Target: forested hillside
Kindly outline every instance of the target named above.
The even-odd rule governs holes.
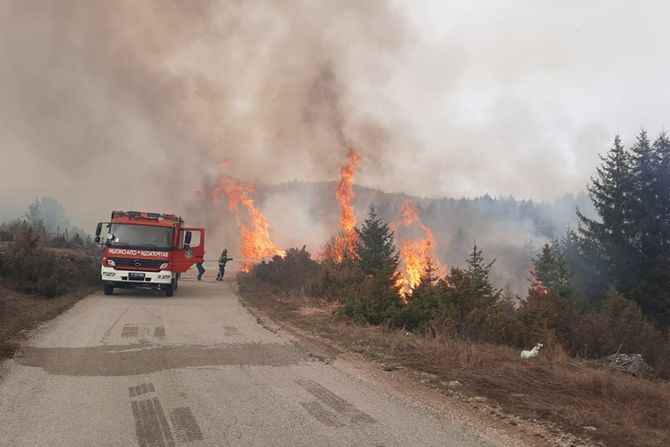
[[[400,193],[389,193],[360,186],[354,186],[355,195],[353,203],[359,218],[364,217],[369,206],[373,203],[379,216],[386,222],[393,222],[398,219],[403,205],[408,199],[416,204],[424,223],[432,228],[436,241],[435,253],[438,261],[449,266],[462,266],[475,241],[486,253],[497,260],[492,272],[493,281],[501,288],[509,288],[511,292],[521,295],[525,293],[532,258],[544,242],[564,236],[568,228],[576,229],[578,219],[576,213],[577,208],[586,216],[593,216],[594,212],[588,196],[565,194],[553,200],[540,202],[504,197],[495,198],[488,195],[475,198],[419,198]],[[336,182],[289,182],[282,185],[259,187],[259,200],[270,213],[274,228],[283,242],[291,232],[293,236],[285,246],[296,246],[304,244],[316,255],[321,251],[327,231],[315,231],[309,226],[332,228],[337,226],[339,221],[339,208],[334,195]],[[272,211],[274,203],[281,205],[282,216],[273,216]],[[290,209],[289,217],[285,217],[285,209]]]

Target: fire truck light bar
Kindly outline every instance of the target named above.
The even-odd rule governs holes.
[[[112,211],[112,219],[120,217],[124,217],[134,219],[142,219],[165,220],[177,222],[182,222],[181,218],[174,214],[162,213],[151,212],[129,211]]]

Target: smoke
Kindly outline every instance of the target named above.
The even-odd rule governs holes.
[[[47,194],[60,196],[73,220],[89,225],[106,217],[111,208],[185,211],[195,199],[194,192],[206,177],[215,176],[220,160],[230,160],[239,178],[272,183],[294,178],[319,179],[336,177],[342,147],[350,142],[380,154],[395,131],[365,114],[366,100],[353,93],[386,78],[394,54],[407,40],[406,20],[389,4],[373,1],[316,2],[299,0],[289,2],[141,1],[94,2],[70,0],[46,2],[11,1],[0,4],[0,131],[3,137],[2,189],[34,192],[37,186]]]
[[[490,260],[496,259],[492,273],[493,284],[525,297],[531,264],[545,242],[564,237],[568,228],[575,229],[577,224],[576,208],[593,218],[595,213],[588,196],[568,194],[550,201],[536,202],[508,197],[493,198],[488,195],[476,198],[417,198],[405,194],[389,193],[355,185],[354,210],[360,224],[366,216],[370,206],[374,206],[379,217],[387,223],[398,222],[402,215],[404,203],[410,202],[416,205],[421,221],[431,229],[435,240],[434,249],[435,260],[448,267],[463,267],[475,244],[484,251],[484,256]],[[340,209],[334,193],[338,182],[292,182],[262,187],[256,192],[257,202],[263,210],[272,226],[272,236],[284,248],[307,246],[307,250],[315,256],[323,255],[324,243],[340,229]],[[408,228],[396,225],[396,248],[400,249],[400,240],[407,238],[423,239],[426,233],[416,228]],[[235,223],[231,222],[224,240],[216,246],[238,247]],[[225,213],[218,213],[218,225],[222,225]]]
[[[660,57],[670,29],[664,24],[664,2],[645,8],[634,3],[568,2],[469,3],[433,0],[407,2],[367,0],[313,1],[122,0],[102,2],[82,0],[25,1],[9,0],[0,3],[0,217],[10,217],[38,196],[57,196],[72,222],[88,229],[115,209],[137,209],[174,212],[185,216],[190,224],[207,226],[211,244],[235,247],[238,232],[223,202],[215,204],[194,195],[195,190],[211,184],[222,160],[230,160],[236,177],[259,184],[259,206],[266,211],[281,245],[300,245],[301,236],[314,244],[337,227],[336,217],[321,210],[322,194],[295,197],[285,194],[265,194],[263,186],[292,180],[319,181],[336,179],[348,145],[354,146],[364,159],[356,182],[383,190],[430,197],[492,194],[544,198],[582,190],[598,162],[597,153],[606,151],[615,132],[633,136],[643,123],[654,134],[670,111],[669,90],[665,88],[668,59]],[[501,238],[521,243],[534,230],[515,223],[470,235],[486,246]],[[359,215],[368,202],[356,201]],[[463,224],[476,227],[475,219]]]

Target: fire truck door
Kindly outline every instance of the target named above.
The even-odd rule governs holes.
[[[181,230],[179,249],[176,253],[174,267],[174,271],[179,272],[185,272],[195,263],[203,262],[204,258],[205,234],[204,228],[185,228]]]

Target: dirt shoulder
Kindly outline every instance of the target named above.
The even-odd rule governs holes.
[[[665,446],[670,436],[670,384],[632,377],[603,369],[593,364],[572,359],[559,352],[546,352],[534,360],[520,361],[518,352],[506,347],[472,343],[468,341],[427,337],[379,327],[359,325],[333,316],[336,305],[287,297],[265,284],[252,280],[240,278],[240,294],[244,303],[263,320],[266,315],[279,325],[314,346],[314,355],[327,361],[344,356],[372,360],[379,374],[406,390],[410,383],[418,387],[416,393],[436,392],[451,405],[460,405],[459,410],[496,429],[532,439],[531,445],[550,445]]]
[[[27,245],[18,247],[11,251],[11,244],[0,243],[0,359],[12,355],[24,335],[31,329],[63,312],[97,288],[99,281],[99,257],[95,250],[88,248],[57,248]]]
[[[95,288],[87,287],[53,298],[47,298],[23,294],[0,285],[0,360],[6,357],[11,356],[27,333],[38,325],[55,317],[72,306],[81,299],[91,293]]]

